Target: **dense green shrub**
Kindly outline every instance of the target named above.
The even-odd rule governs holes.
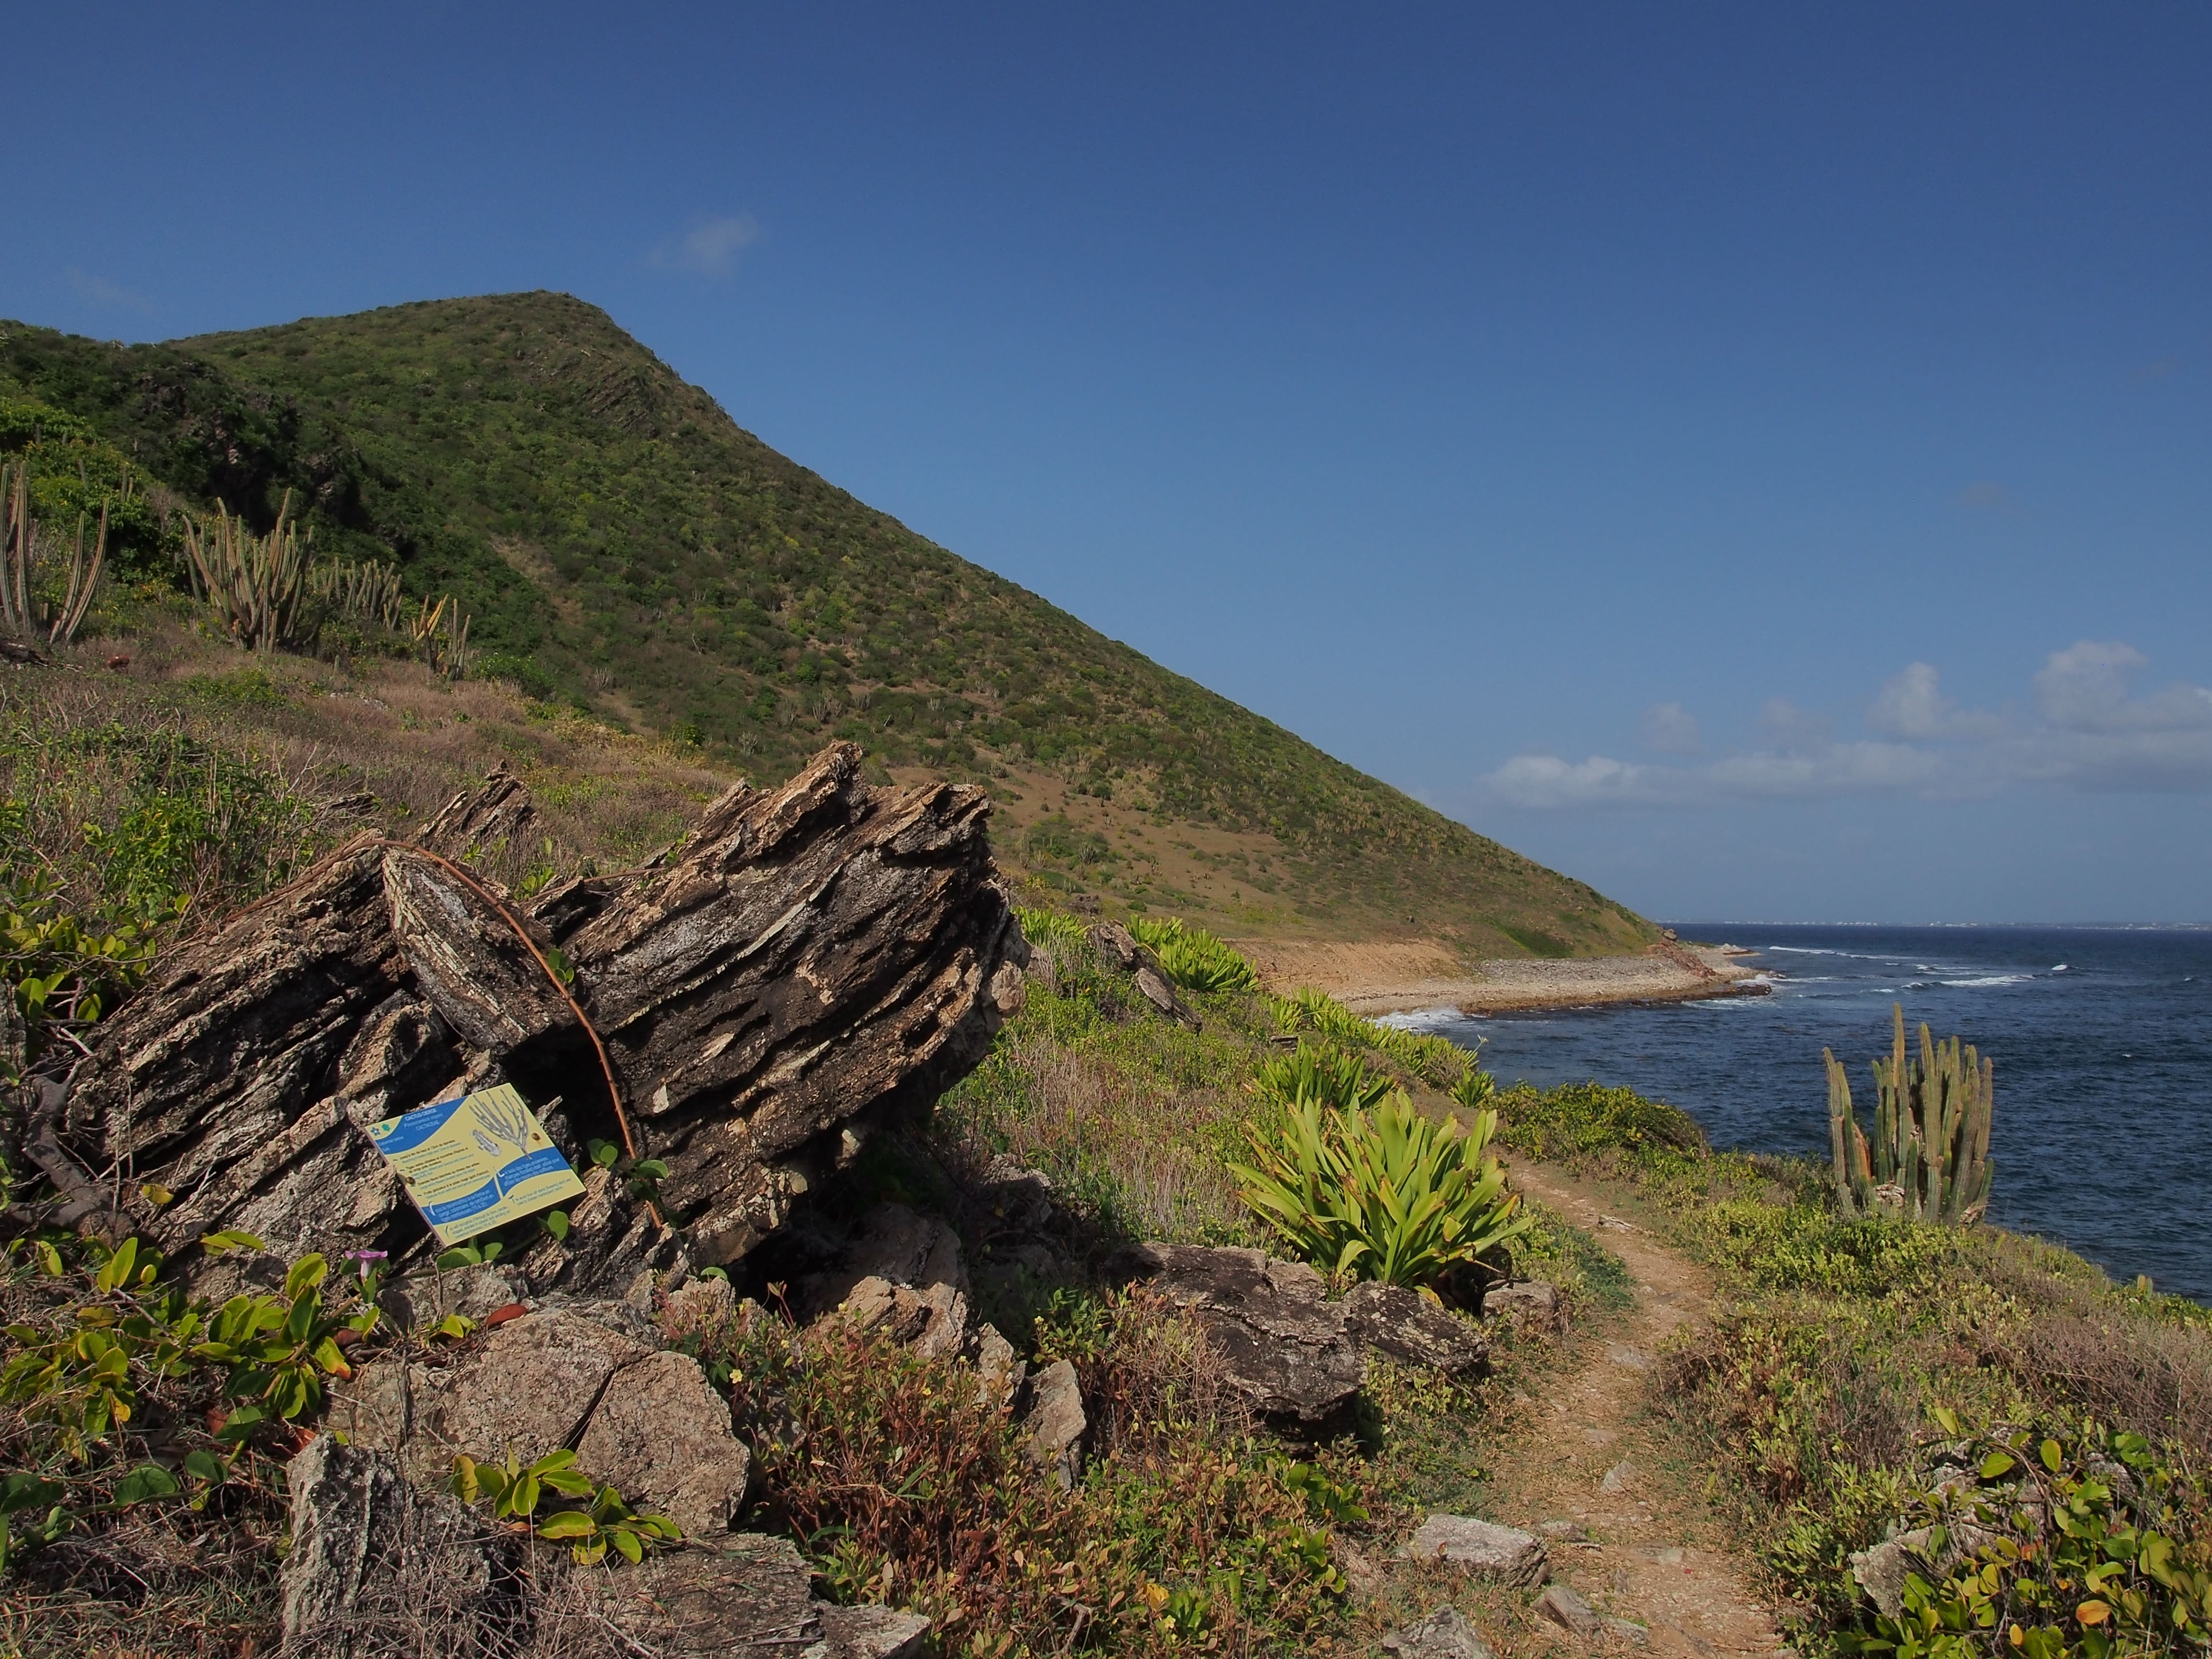
[[[1523,1082],[1496,1097],[1502,1144],[1532,1157],[1553,1160],[1614,1149],[1631,1154],[1652,1152],[1695,1158],[1707,1152],[1708,1144],[1701,1128],[1690,1115],[1668,1103],[1646,1097],[1626,1087],[1608,1087],[1592,1081],[1540,1091]]]
[[[1809,1291],[1833,1296],[1872,1297],[1929,1291],[1958,1271],[1959,1255],[1953,1239],[1936,1225],[1869,1218],[1844,1218],[1813,1205],[1779,1205],[1762,1200],[1736,1199],[1701,1206],[1682,1219],[1692,1242],[1743,1284],[1764,1289]]]
[[[250,754],[228,753],[171,728],[129,727],[119,723],[83,728],[18,717],[0,729],[0,975],[27,1022],[31,1060],[64,1033],[82,1033],[134,987],[151,966],[157,944],[194,909],[258,896],[313,854],[315,808],[276,768]]]

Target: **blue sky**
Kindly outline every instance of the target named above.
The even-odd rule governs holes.
[[[0,313],[104,337],[155,339],[434,296],[546,287],[596,301],[765,440],[937,539],[1486,831],[1660,916],[1893,920],[2212,920],[2212,10],[2144,6],[720,7],[627,13],[535,8],[20,9],[12,58],[70,70],[10,77],[11,130],[40,137],[12,168]]]

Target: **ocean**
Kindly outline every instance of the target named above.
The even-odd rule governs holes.
[[[1874,1095],[1868,1060],[1889,1048],[1892,1003],[1904,1003],[1911,1041],[1924,1019],[1939,1038],[1960,1034],[1995,1061],[1993,1221],[2063,1243],[2125,1281],[2147,1273],[2160,1289],[2212,1303],[2212,928],[1780,926],[1675,922],[1684,939],[1738,944],[1760,952],[1745,964],[1773,975],[1771,995],[1691,1003],[1474,1018],[1444,1012],[1398,1021],[1482,1047],[1483,1062],[1504,1084],[1524,1078],[1541,1086],[1592,1079],[1667,1099],[1696,1116],[1717,1147],[1827,1158],[1824,1044],[1848,1066],[1859,1121],[1870,1122]]]

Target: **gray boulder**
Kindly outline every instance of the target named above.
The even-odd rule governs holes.
[[[1073,1364],[1062,1359],[1042,1369],[1030,1382],[1030,1404],[1024,1419],[1025,1450],[1032,1463],[1048,1474],[1062,1490],[1071,1490],[1080,1468],[1083,1441],[1089,1425]]]
[[[1595,1635],[1603,1628],[1603,1622],[1583,1598],[1565,1583],[1554,1583],[1547,1586],[1533,1603],[1533,1610],[1541,1618],[1559,1628],[1585,1638]]]
[[[428,1366],[403,1352],[371,1364],[334,1395],[331,1422],[356,1444],[390,1453],[410,1479],[426,1487],[442,1486],[458,1454],[488,1462],[513,1455],[525,1463],[572,1445],[584,1470],[617,1488],[633,1506],[667,1515],[694,1539],[727,1529],[743,1504],[750,1473],[750,1454],[733,1433],[727,1405],[690,1356],[660,1349],[570,1306],[530,1313],[489,1330],[448,1365]]]
[[[1502,1321],[1511,1328],[1548,1333],[1556,1331],[1560,1326],[1559,1300],[1556,1286],[1543,1280],[1522,1280],[1490,1286],[1483,1295],[1481,1313],[1485,1321]]]
[[[1493,1659],[1492,1652],[1465,1616],[1450,1605],[1439,1606],[1425,1618],[1411,1626],[1386,1632],[1380,1643],[1384,1650],[1404,1659]]]
[[[1417,1528],[1406,1547],[1406,1555],[1418,1563],[1445,1563],[1460,1567],[1472,1577],[1526,1589],[1543,1583],[1549,1571],[1548,1558],[1542,1541],[1527,1532],[1472,1517],[1432,1513]]]
[[[1140,942],[1121,923],[1109,921],[1096,924],[1088,930],[1087,938],[1094,947],[1132,975],[1136,990],[1158,1011],[1194,1030],[1201,1029],[1201,1020],[1179,996],[1155,954]]]
[[[674,1521],[688,1538],[728,1530],[742,1509],[749,1484],[750,1454],[732,1431],[729,1406],[693,1358],[664,1350],[622,1370],[593,1410],[576,1449],[580,1465],[603,1483],[611,1484],[635,1504],[642,1501]]]
[[[978,1375],[978,1401],[995,1409],[1003,1409],[1011,1405],[1018,1395],[1026,1376],[1026,1362],[1017,1354],[1011,1343],[992,1325],[987,1322],[977,1328],[975,1361]]]

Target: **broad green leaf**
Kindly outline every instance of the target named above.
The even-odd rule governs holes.
[[[289,1299],[295,1299],[323,1282],[328,1271],[327,1263],[320,1253],[311,1252],[299,1258],[288,1272],[283,1294]]]
[[[167,1469],[158,1464],[148,1463],[135,1468],[118,1481],[112,1492],[112,1503],[119,1508],[153,1498],[173,1496],[181,1489],[174,1475]]]

